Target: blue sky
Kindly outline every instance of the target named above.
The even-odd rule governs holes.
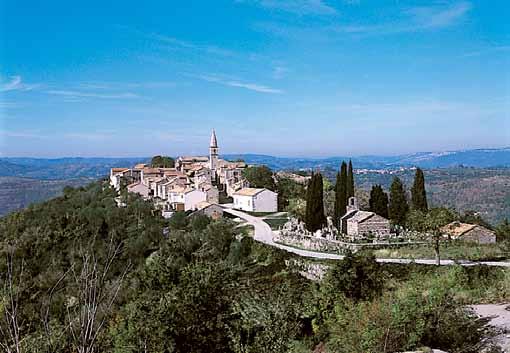
[[[510,146],[510,4],[507,0],[449,1],[316,0],[114,1],[49,1],[0,0],[0,155],[48,157],[67,156],[144,156],[156,154],[174,155],[206,152],[211,128],[216,128],[221,153],[259,153],[290,156],[316,156],[382,154]]]

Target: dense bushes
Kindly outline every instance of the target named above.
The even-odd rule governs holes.
[[[462,306],[482,299],[498,301],[510,298],[510,271],[502,269],[449,267],[444,268],[378,264],[371,255],[349,255],[342,261],[336,262],[321,284],[307,281],[287,267],[288,253],[257,243],[228,220],[212,220],[204,216],[187,217],[183,212],[166,222],[149,203],[127,194],[127,207],[115,207],[113,190],[98,183],[79,189],[66,189],[64,196],[0,219],[0,251],[14,261],[0,264],[0,273],[5,274],[11,267],[14,280],[14,291],[9,291],[8,277],[2,276],[2,305],[0,309],[0,343],[13,346],[17,343],[5,332],[10,323],[4,320],[6,311],[13,309],[9,299],[15,298],[20,334],[20,352],[70,352],[86,347],[103,352],[293,352],[310,352],[319,342],[327,352],[395,352],[427,345],[453,352],[478,352],[485,322],[474,319]],[[70,327],[77,331],[88,304],[86,291],[80,290],[91,279],[95,289],[104,294],[98,307],[98,316],[91,324],[98,337],[88,341],[72,335]]]

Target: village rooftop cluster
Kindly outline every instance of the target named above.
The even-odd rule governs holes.
[[[219,149],[216,134],[214,129],[211,134],[209,149],[209,156],[182,156],[177,158],[173,168],[153,167],[146,164],[138,164],[131,168],[112,168],[110,172],[110,185],[119,191],[125,185],[128,192],[140,194],[144,199],[152,199],[157,207],[161,209],[164,217],[168,218],[176,211],[190,211],[199,210],[214,204],[220,204],[220,199],[231,200],[235,208],[246,211],[255,212],[277,212],[277,193],[264,188],[250,188],[248,182],[243,176],[243,171],[248,167],[244,161],[229,161],[219,158]]]

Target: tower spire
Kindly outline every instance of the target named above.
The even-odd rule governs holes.
[[[213,128],[212,131],[210,142],[210,146],[211,148],[215,148],[219,147],[217,145],[217,140],[216,136],[215,131]]]
[[[209,160],[210,168],[213,173],[213,178],[215,178],[216,170],[218,163],[218,152],[219,150],[216,136],[215,131],[213,128],[210,141],[209,152]]]

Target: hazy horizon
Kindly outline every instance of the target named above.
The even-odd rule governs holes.
[[[233,152],[222,153],[220,149],[220,156],[237,155],[262,155],[270,157],[283,158],[325,159],[332,158],[352,158],[375,157],[394,157],[424,153],[443,153],[482,150],[505,150],[510,149],[510,146],[503,146],[499,147],[486,147],[451,150],[423,151],[416,151],[398,154],[381,154],[373,153],[348,155],[339,153],[328,155],[282,155],[269,153]],[[120,155],[67,155],[64,154],[60,156],[44,156],[38,157],[30,155],[9,155],[9,156],[0,154],[0,158],[7,159],[27,158],[40,159],[55,159],[78,158],[95,158],[116,159],[114,158],[125,159],[150,158],[157,155],[169,156],[175,158],[182,156],[188,156],[192,155],[205,156],[209,154],[206,148],[204,152],[192,154],[193,153],[176,154],[160,153],[152,153],[144,156],[142,155],[128,155],[124,156]]]

